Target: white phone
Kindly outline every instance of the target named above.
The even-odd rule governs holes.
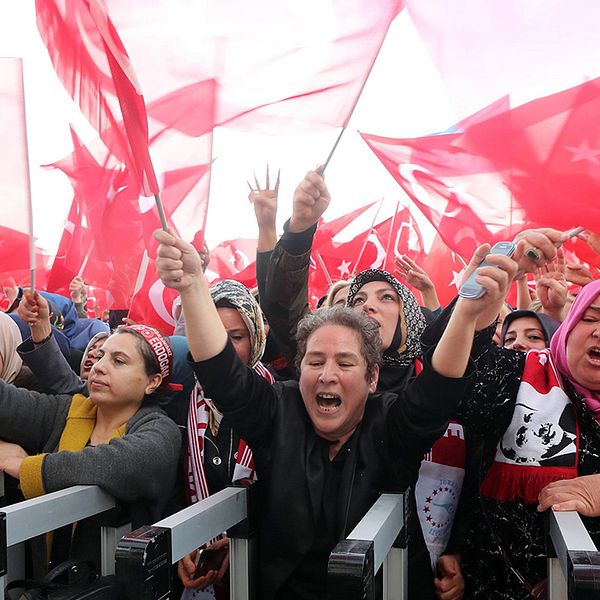
[[[459,290],[459,296],[470,299],[477,299],[484,295],[486,289],[478,283],[475,279],[477,275],[477,270],[479,267],[491,265],[484,259],[462,285]],[[500,254],[510,256],[514,253],[516,246],[513,242],[505,241],[503,242],[498,242],[493,246],[488,254]]]

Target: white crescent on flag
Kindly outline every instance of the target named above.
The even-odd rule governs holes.
[[[151,286],[148,293],[150,302],[159,317],[170,325],[175,326],[175,321],[171,314],[171,311],[165,306],[163,294],[165,287],[161,280],[157,280]]]
[[[372,243],[376,250],[377,255],[374,261],[369,268],[376,269],[382,269],[385,262],[386,252],[378,237],[375,233],[370,233],[366,241]]]

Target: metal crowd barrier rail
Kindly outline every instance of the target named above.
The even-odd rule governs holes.
[[[382,494],[348,537],[335,547],[330,556],[328,568],[328,586],[332,600],[373,600],[376,592],[376,575],[383,565],[383,600],[403,600],[407,593],[407,503],[408,497],[406,492],[403,494]]]
[[[559,512],[551,510],[548,517],[548,600],[588,600],[600,598],[600,554],[577,512]]]
[[[4,600],[4,591],[10,576],[12,579],[19,578],[8,573],[8,552],[25,541],[88,517],[107,511],[115,507],[115,501],[108,493],[96,486],[76,486],[1,508],[0,517],[0,600]],[[127,526],[116,528],[103,526],[101,534],[101,574],[106,575],[114,573],[114,554],[117,540],[131,527]]]
[[[252,503],[253,492],[251,488],[229,487],[151,526],[144,526],[121,539],[116,550],[116,573],[123,596],[129,600],[160,600],[169,598],[172,590],[172,565],[184,556],[226,531],[230,539],[229,553],[230,565],[230,597],[235,600],[248,600],[254,597],[252,559],[251,528],[248,522],[248,505]]]

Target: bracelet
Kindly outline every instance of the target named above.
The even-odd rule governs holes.
[[[46,337],[39,341],[35,341],[32,339],[33,344],[36,345],[41,345],[45,343],[52,337],[53,333],[53,331],[51,330],[47,337]]]

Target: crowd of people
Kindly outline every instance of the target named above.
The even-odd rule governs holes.
[[[483,293],[477,298],[458,297],[442,308],[428,273],[408,257],[397,257],[393,272],[370,268],[334,284],[311,313],[308,289],[311,247],[317,224],[331,200],[321,173],[311,170],[296,188],[291,216],[279,238],[276,233],[277,188],[250,186],[258,226],[257,291],[227,279],[209,287],[204,273],[210,257],[170,232],[157,230],[157,271],[163,283],[180,294],[173,307],[177,335],[164,336],[148,324],[126,322],[111,329],[103,320],[87,318],[82,305],[83,280],[73,280],[71,299],[40,291],[11,287],[8,313],[0,313],[0,468],[7,476],[7,502],[30,498],[77,484],[97,484],[114,496],[135,527],[153,523],[242,479],[256,486],[261,497],[258,534],[260,598],[284,600],[327,598],[327,560],[336,543],[347,536],[382,492],[410,490],[408,598],[525,600],[545,597],[546,564],[543,513],[549,509],[579,511],[593,539],[600,542],[600,284],[583,266],[568,265],[560,247],[566,235],[553,229],[526,229],[516,236],[513,255],[489,254],[489,244],[478,247],[462,277],[475,271]],[[99,563],[99,525],[90,518],[49,538],[34,540],[29,551],[31,575],[37,576],[70,556]],[[226,550],[217,569],[197,573],[198,550],[177,565],[182,598],[228,598]],[[505,300],[513,284],[517,286],[517,307]],[[225,534],[210,547],[227,550]],[[535,295],[527,283],[527,273],[535,273]]]

